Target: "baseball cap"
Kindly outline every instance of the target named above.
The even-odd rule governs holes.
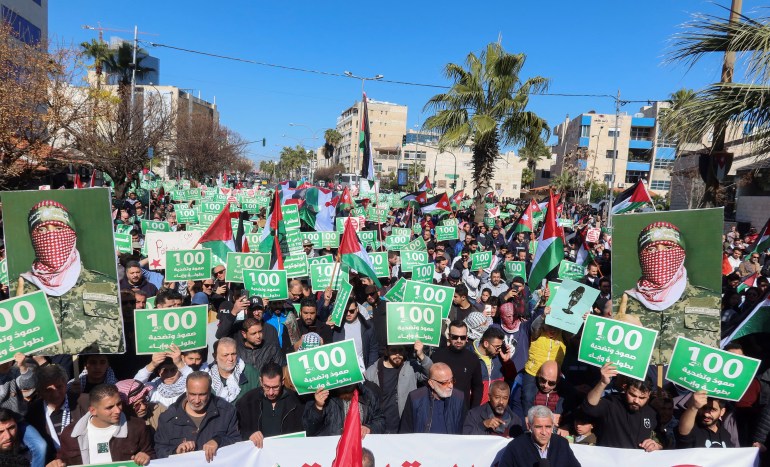
[[[461,279],[462,275],[460,271],[456,269],[452,269],[448,276],[450,279],[457,280]]]
[[[253,311],[259,309],[264,310],[263,300],[262,297],[256,296],[251,296],[249,299],[249,303],[248,307],[249,311]]]
[[[313,242],[312,241],[308,239],[304,239],[302,242],[302,246],[313,246]]]

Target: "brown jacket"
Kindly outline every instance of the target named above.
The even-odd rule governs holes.
[[[155,458],[155,453],[148,427],[143,419],[122,414],[120,420],[117,431],[109,443],[111,457],[113,462],[129,461],[133,455],[142,452],[148,454],[151,458]],[[86,414],[75,423],[70,424],[63,432],[60,438],[61,447],[56,457],[69,465],[90,464],[87,434],[87,426],[91,418],[91,414]]]

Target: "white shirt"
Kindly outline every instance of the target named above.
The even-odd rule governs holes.
[[[352,322],[344,322],[345,336],[346,339],[353,339],[355,346],[360,367],[365,371],[362,336],[361,322],[357,318]]]
[[[96,427],[89,419],[87,427],[87,432],[89,455],[89,464],[102,463],[111,463],[113,460],[110,453],[109,442],[117,430],[117,426],[113,425],[103,428]]]

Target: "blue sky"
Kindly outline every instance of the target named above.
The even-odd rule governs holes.
[[[491,1],[472,3],[455,1],[429,2],[395,0],[388,2],[229,1],[156,1],[108,2],[87,0],[49,1],[49,35],[52,40],[76,44],[96,37],[96,32],[81,29],[84,24],[131,30],[136,23],[140,30],[158,34],[140,39],[174,46],[276,64],[339,73],[348,70],[360,76],[384,75],[386,79],[419,83],[450,84],[441,74],[447,62],[462,63],[469,52],[480,52],[485,45],[502,37],[503,47],[510,52],[523,52],[528,56],[524,76],[541,75],[551,79],[551,93],[613,94],[620,88],[623,100],[663,99],[680,87],[700,88],[719,79],[722,57],[715,57],[688,71],[684,65],[663,65],[672,35],[696,12],[727,15],[717,4],[703,0],[585,1],[556,0],[549,2]],[[276,156],[282,146],[302,143],[312,148],[321,144],[324,129],[335,126],[337,115],[360,97],[360,80],[302,73],[200,56],[164,48],[143,46],[161,60],[161,84],[193,89],[209,102],[216,97],[222,123],[241,133],[246,140],[267,139],[267,146],[250,145],[250,155],[256,162]],[[529,106],[554,125],[566,118],[592,109],[602,113],[613,113],[612,99],[542,96],[534,96]],[[409,105],[409,129],[426,120],[421,108],[437,89],[367,81],[366,88],[369,98]],[[756,0],[744,0],[744,12],[756,11],[761,3]],[[642,104],[630,103],[621,109],[634,114]],[[115,34],[129,39],[130,33],[107,33],[105,39]],[[290,122],[306,125],[290,127]],[[729,1],[716,2],[729,6]]]

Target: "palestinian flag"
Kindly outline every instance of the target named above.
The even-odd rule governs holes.
[[[620,214],[634,210],[642,207],[646,204],[653,204],[652,200],[644,183],[639,179],[633,186],[619,194],[615,200],[611,209],[611,214]]]
[[[355,207],[354,202],[350,193],[349,187],[345,186],[339,198],[339,201],[337,205],[338,212],[342,212],[346,210],[350,210]]]
[[[758,236],[756,241],[748,248],[748,254],[754,253],[756,252],[761,253],[765,251],[770,248],[770,218],[768,220],[760,232]]]
[[[418,189],[418,191],[423,191],[428,192],[432,190],[432,186],[427,175],[426,175],[423,181],[419,184]]]
[[[317,187],[310,187],[305,193],[304,203],[300,206],[299,211],[300,219],[304,221],[310,228],[316,231],[333,231],[335,227],[334,222],[336,206],[340,197],[332,197],[333,191]]]
[[[730,342],[747,335],[758,333],[770,333],[770,298],[767,298],[758,304],[751,312],[736,328],[729,336],[722,340],[721,345],[722,348]]]
[[[760,275],[759,273],[755,273],[748,276],[743,279],[736,289],[738,293],[742,293],[749,288],[756,286],[756,281]]]
[[[373,162],[373,154],[371,146],[370,130],[369,125],[367,97],[363,92],[363,107],[359,135],[359,150],[362,155],[362,161],[361,178],[370,181],[375,181],[375,172]]]
[[[464,196],[464,190],[461,190],[452,195],[450,199],[451,202],[453,207],[455,206],[459,206]]]
[[[230,206],[228,202],[222,211],[214,220],[198,241],[204,248],[212,249],[212,259],[219,264],[225,265],[226,261],[227,253],[236,251],[231,220]],[[239,212],[234,214],[239,217]]]
[[[451,212],[451,207],[446,193],[445,193],[428,198],[425,202],[420,204],[420,207],[423,214],[427,214],[436,211],[443,211],[447,213]]]
[[[493,218],[501,217],[500,216],[500,208],[499,206],[495,206],[487,211],[488,215],[488,217]]]
[[[536,251],[533,259],[528,283],[532,291],[539,287],[541,282],[554,268],[558,267],[560,262],[564,259],[564,253],[563,230],[558,225],[556,221],[556,201],[554,195],[550,194],[549,200],[545,217],[544,226],[538,238]]]
[[[486,193],[483,198],[485,202],[493,202],[496,196],[495,191],[491,191],[487,193]]]
[[[288,251],[286,226],[283,220],[281,205],[281,192],[277,190],[273,196],[272,208],[267,220],[260,239],[259,251],[265,253],[271,253],[271,269],[284,269],[283,262],[284,252]]]
[[[509,236],[508,241],[510,242],[515,234],[519,232],[534,232],[533,217],[533,202],[531,202],[520,217],[517,223]]]
[[[725,253],[723,253],[722,263],[721,270],[723,276],[729,275],[733,272],[733,268],[728,259],[728,255]]]
[[[282,199],[291,199],[296,191],[296,182],[289,181],[279,182],[279,187],[282,194]]]
[[[345,228],[340,243],[339,250],[340,260],[342,264],[355,270],[361,275],[367,276],[373,280],[377,287],[382,287],[376,275],[370,258],[360,241],[349,217],[346,221]]]

